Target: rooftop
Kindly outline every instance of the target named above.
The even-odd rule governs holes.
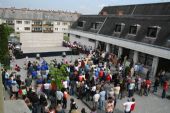
[[[15,20],[13,19],[26,20],[48,20],[46,19],[50,20],[54,20],[71,21],[76,21],[80,14],[76,12],[73,13],[73,12],[56,11],[52,10],[43,10],[39,9],[31,10],[26,8],[18,9],[11,7],[13,8],[0,8],[0,18],[4,19],[8,19]]]

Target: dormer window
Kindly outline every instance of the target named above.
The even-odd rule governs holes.
[[[129,34],[136,35],[140,27],[141,26],[137,24],[135,25],[131,25],[129,30]]]
[[[78,27],[83,27],[85,23],[85,21],[79,21],[78,23]]]
[[[118,32],[118,33],[122,32],[123,29],[125,25],[124,23],[119,23],[121,24],[116,24],[114,32]]]
[[[97,23],[92,23],[91,27],[92,25],[92,29],[98,30],[98,28],[99,30],[102,24],[102,22],[95,22]]]
[[[150,26],[152,27],[148,27],[147,36],[147,37],[156,38],[160,30],[160,27],[158,26]]]

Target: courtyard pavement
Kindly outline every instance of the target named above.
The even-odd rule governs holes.
[[[147,97],[145,96],[142,97],[137,95],[134,96],[136,100],[136,106],[134,111],[132,112],[135,113],[170,113],[170,100],[166,99],[161,99],[161,96],[162,90],[160,87],[158,91],[156,94],[151,94],[148,96]],[[123,98],[125,99],[119,100],[117,101],[117,105],[114,113],[124,113],[123,107],[123,103],[126,102],[127,98]],[[87,113],[90,113],[90,109],[80,100],[76,99],[76,97],[73,97],[75,100],[78,106],[79,110],[80,110],[84,107],[86,109]],[[62,59],[61,55],[56,57],[44,57],[44,59],[48,62],[53,59],[57,59],[57,60],[59,63]],[[12,65],[18,64],[20,67],[23,67],[25,59],[19,59],[12,63]],[[18,74],[22,75],[21,76],[21,78],[23,81],[26,77],[26,70],[25,70],[22,68],[20,72]],[[67,59],[69,59],[73,61],[77,58],[79,58],[83,56],[81,55],[70,55],[72,56],[67,56]],[[70,102],[68,98],[66,113],[68,113]],[[30,58],[28,59],[32,61],[36,59],[34,58]],[[96,113],[106,113],[103,111],[99,111]],[[93,106],[89,103],[88,104],[89,106]]]

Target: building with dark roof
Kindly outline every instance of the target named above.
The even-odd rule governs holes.
[[[139,63],[145,65],[151,72],[150,74],[153,76],[162,69],[169,71],[170,61],[170,30],[169,32],[170,26],[170,1],[165,3],[141,4],[130,5],[120,6],[111,6],[105,7],[100,11],[98,15],[81,15],[77,21],[73,24],[70,31],[68,32],[70,36],[70,40],[79,42],[83,44],[91,46],[94,48],[98,47],[101,43],[103,45],[102,48],[103,50],[115,53],[119,58],[121,57],[128,56],[128,59],[133,59],[133,63]]]

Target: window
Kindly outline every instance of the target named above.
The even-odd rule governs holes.
[[[31,29],[34,31],[36,31],[41,32],[42,30],[42,28],[40,27],[36,27]]]
[[[67,22],[63,22],[63,25],[67,25]]]
[[[17,24],[22,24],[22,21],[16,21]]]
[[[17,27],[17,30],[19,30],[19,27]]]
[[[63,31],[67,29],[66,28],[62,28]]]
[[[121,24],[116,24],[114,32],[116,32],[120,33],[123,29],[125,25],[124,23],[119,23]]]
[[[56,31],[58,31],[58,28],[55,28]]]
[[[24,21],[24,24],[30,24],[30,21]]]
[[[84,26],[84,22],[83,21],[79,21],[81,22],[78,22],[78,27],[83,27]]]
[[[42,21],[34,21],[34,25],[42,25]]]
[[[121,32],[121,25],[116,25],[115,30],[115,32]]]
[[[80,39],[80,36],[79,35],[75,35],[77,36],[75,37]]]
[[[136,35],[137,33],[137,26],[130,26],[129,33],[129,34],[133,34]]]
[[[159,30],[160,30],[160,27],[156,26],[152,26],[154,27],[148,27],[147,36],[148,37],[156,38]]]
[[[57,25],[60,25],[60,22],[57,22]]]
[[[30,27],[24,27],[25,30],[30,30]]]
[[[98,28],[99,30],[102,24],[102,22],[95,22],[97,23],[92,23],[91,27],[92,25],[92,29],[98,30]]]
[[[13,23],[14,25],[13,20],[6,20],[6,23],[10,25],[13,25]]]

